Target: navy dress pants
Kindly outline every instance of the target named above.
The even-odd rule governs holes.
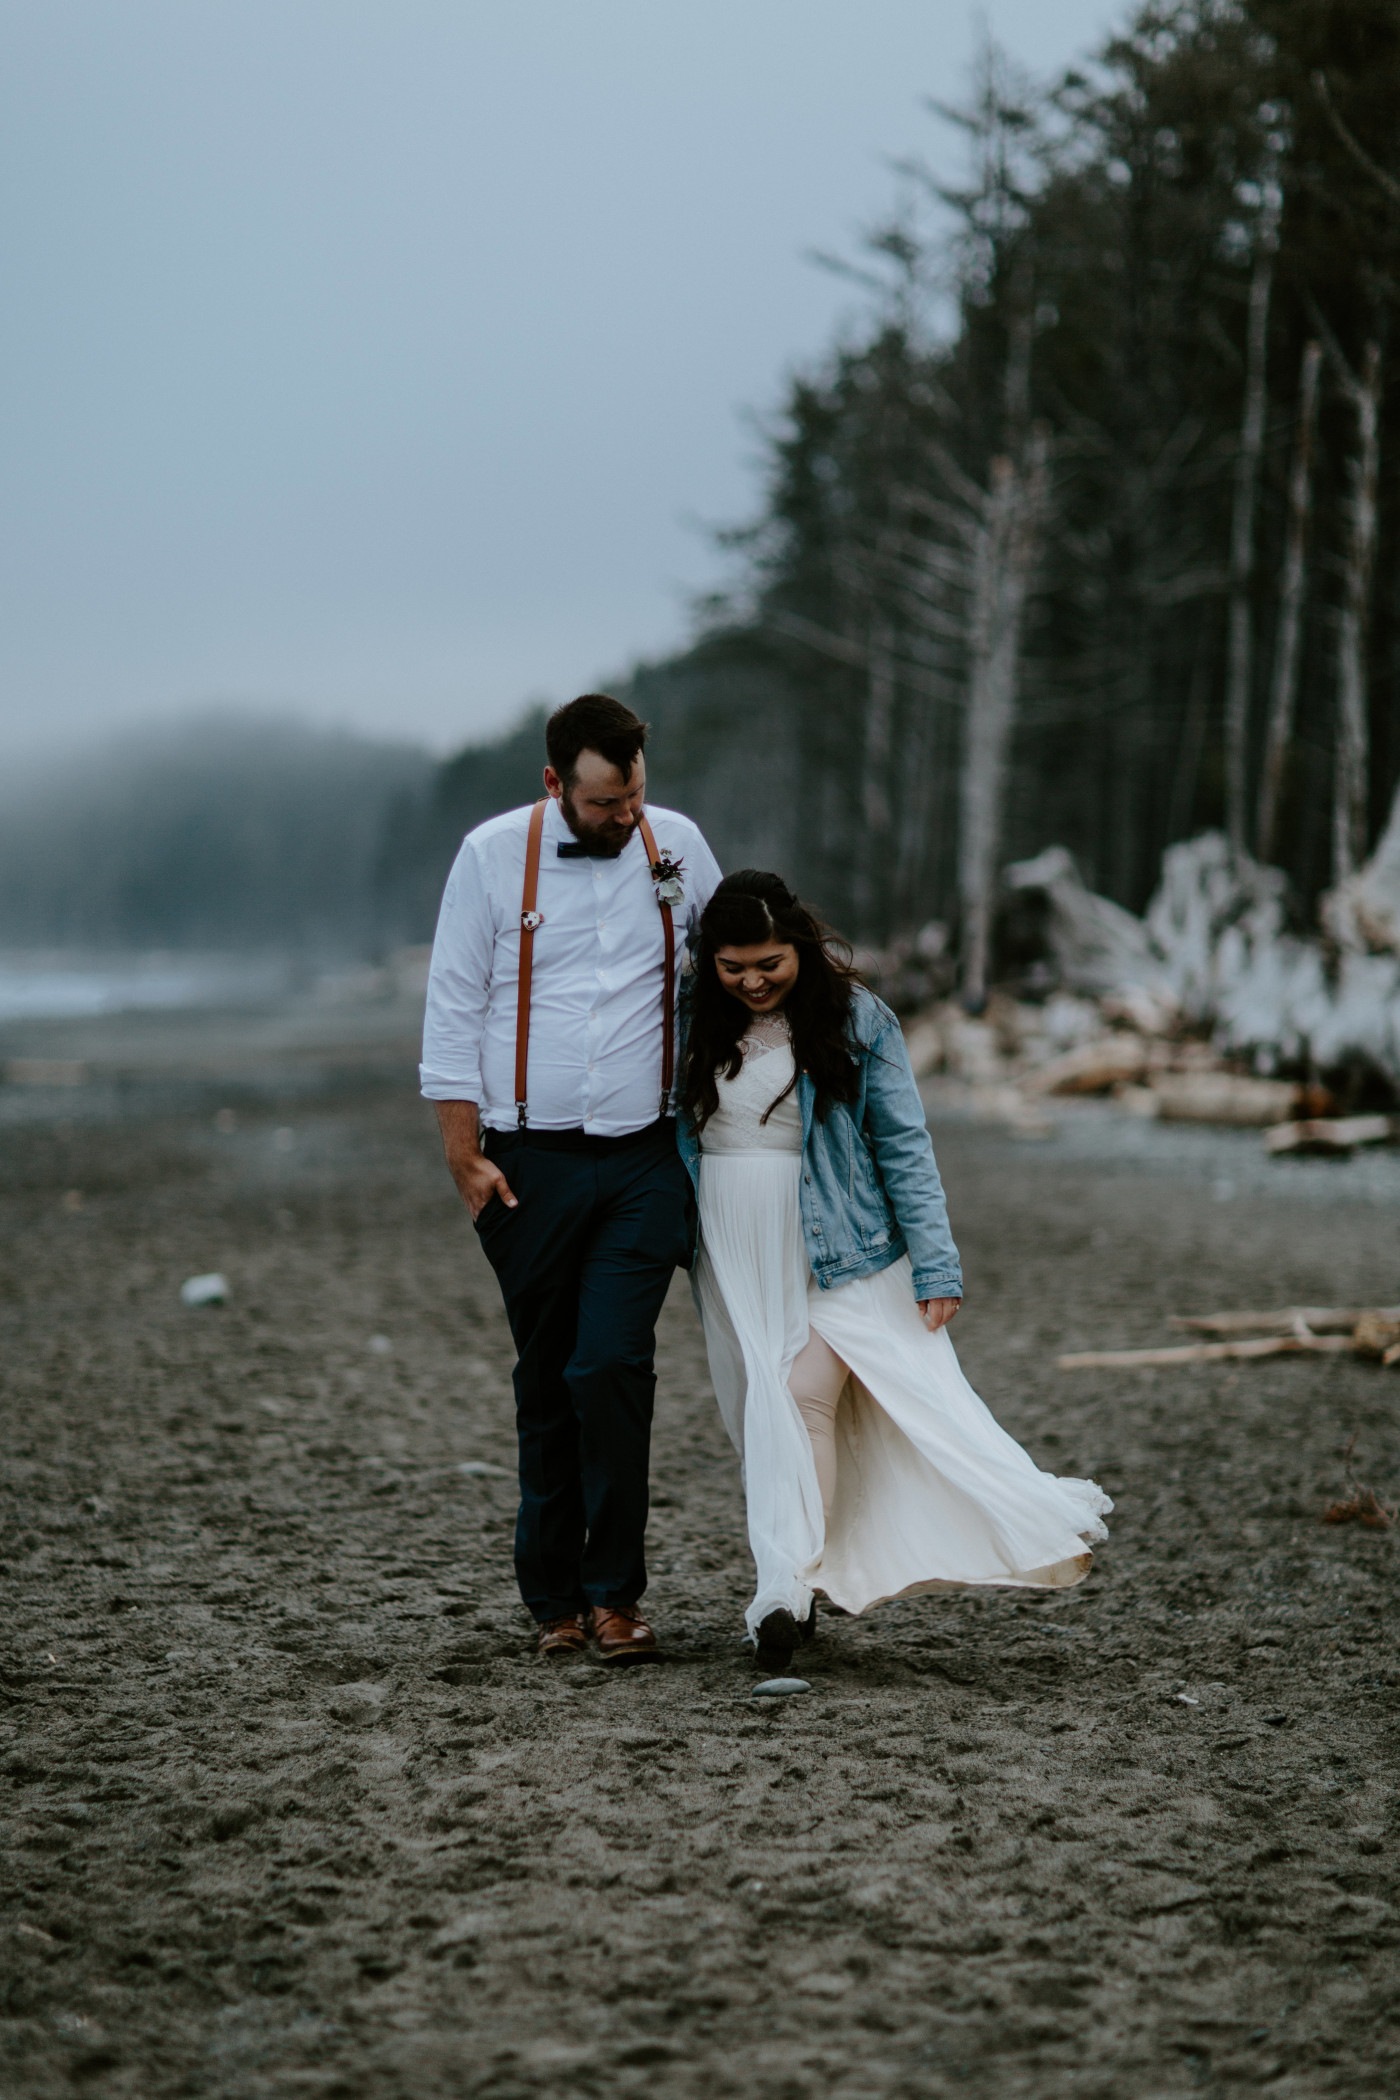
[[[655,1389],[655,1326],[676,1266],[688,1260],[689,1175],[677,1151],[673,1121],[666,1119],[629,1138],[594,1138],[580,1132],[484,1132],[483,1146],[519,1201],[514,1211],[493,1196],[477,1220],[478,1235],[500,1285],[519,1360],[514,1368],[521,1499],[515,1539],[515,1566],[523,1601],[539,1622],[600,1606],[634,1605],[644,1591],[650,1433]]]

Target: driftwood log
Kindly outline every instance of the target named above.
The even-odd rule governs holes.
[[[1191,1072],[1154,1075],[1152,1084],[1160,1120],[1222,1124],[1248,1128],[1275,1125],[1297,1107],[1299,1090],[1295,1083],[1226,1072]]]
[[[1055,1364],[1060,1370],[1149,1368],[1227,1360],[1252,1360],[1290,1354],[1354,1354],[1389,1367],[1400,1363],[1400,1308],[1319,1308],[1291,1307],[1272,1312],[1227,1312],[1206,1316],[1174,1316],[1173,1323],[1200,1333],[1235,1337],[1145,1349],[1077,1352],[1058,1356]]]
[[[1064,1370],[1099,1368],[1143,1368],[1212,1361],[1269,1357],[1294,1353],[1346,1353],[1354,1347],[1350,1336],[1306,1336],[1286,1335],[1234,1341],[1184,1344],[1151,1349],[1082,1352],[1063,1355],[1056,1359],[1057,1368]]]
[[[1310,1332],[1315,1335],[1334,1334],[1352,1334],[1361,1320],[1375,1317],[1400,1322],[1400,1308],[1352,1308],[1287,1307],[1272,1311],[1232,1311],[1203,1316],[1171,1316],[1170,1324],[1201,1334],[1225,1337],[1256,1333],[1270,1334]]]
[[[1359,1146],[1390,1143],[1400,1139],[1400,1117],[1386,1114],[1369,1114],[1342,1118],[1317,1118],[1281,1123],[1265,1131],[1265,1149],[1272,1155],[1296,1154],[1348,1155]]]

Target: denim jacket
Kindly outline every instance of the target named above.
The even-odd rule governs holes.
[[[908,1251],[912,1262],[914,1295],[918,1299],[962,1297],[961,1271],[923,1108],[900,1026],[892,1011],[864,987],[856,987],[852,1009],[852,1045],[859,1062],[858,1092],[852,1104],[832,1103],[821,1120],[814,1115],[815,1089],[805,1072],[797,1079],[803,1134],[800,1203],[808,1262],[819,1287],[828,1289],[887,1268]],[[682,1110],[677,1117],[678,1144],[697,1190],[701,1144],[690,1118]]]

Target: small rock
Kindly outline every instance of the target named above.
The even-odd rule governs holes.
[[[231,1295],[226,1278],[218,1271],[188,1277],[180,1286],[179,1296],[181,1303],[190,1308],[225,1305]]]
[[[795,1678],[781,1677],[762,1681],[753,1687],[752,1697],[780,1698],[811,1691],[811,1686],[807,1681]]]
[[[346,1722],[362,1722],[376,1717],[387,1697],[387,1690],[377,1685],[362,1683],[349,1683],[338,1688],[327,1701],[328,1708],[335,1717]]]
[[[798,1979],[793,1987],[798,1993],[809,1996],[832,1999],[845,1995],[851,1987],[851,1977],[845,1973],[834,1972],[812,1972]]]
[[[389,1337],[381,1333],[376,1333],[369,1338],[368,1347],[372,1353],[379,1355],[386,1355],[392,1352],[393,1344]]]
[[[463,1914],[440,1928],[434,1936],[433,1945],[437,1948],[444,1950],[483,1938],[490,1934],[496,1922],[492,1914],[483,1910]]]
[[[224,1842],[241,1834],[258,1818],[259,1810],[254,1803],[244,1800],[231,1800],[216,1807],[211,1811],[209,1822],[210,1835],[218,1842]]]
[[[484,1476],[506,1478],[510,1477],[509,1469],[489,1462],[475,1460],[458,1463],[457,1470],[466,1476]]]

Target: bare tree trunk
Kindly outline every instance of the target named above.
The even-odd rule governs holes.
[[[1045,434],[1037,430],[1029,440],[1022,468],[1004,456],[994,460],[975,566],[970,634],[970,673],[961,786],[959,885],[962,920],[962,990],[965,1003],[975,1010],[985,1003],[993,898],[1001,840],[1006,772],[1016,704],[1022,624],[1044,505],[1048,450]]]
[[[1357,450],[1350,469],[1349,527],[1342,605],[1337,624],[1338,715],[1334,771],[1332,854],[1334,883],[1344,882],[1366,855],[1369,788],[1369,730],[1367,704],[1367,620],[1377,532],[1377,491],[1379,446],[1380,344],[1367,345],[1360,380],[1347,373],[1347,388],[1357,417]]]
[[[1225,714],[1227,831],[1237,851],[1245,848],[1249,718],[1253,665],[1253,639],[1250,588],[1253,573],[1258,474],[1265,425],[1267,337],[1278,214],[1275,206],[1268,206],[1261,226],[1249,293],[1243,414],[1237,460],[1231,531],[1228,664]]]
[[[896,686],[892,631],[888,620],[878,611],[872,619],[867,654],[867,685],[861,811],[865,835],[856,857],[856,900],[858,931],[866,938],[883,938],[885,927],[876,923],[883,905],[888,908],[892,828],[890,788],[891,740]]]
[[[1188,833],[1194,817],[1201,759],[1205,748],[1216,625],[1213,607],[1202,610],[1168,813],[1167,844],[1174,843]]]
[[[1320,343],[1312,339],[1304,348],[1301,368],[1298,425],[1288,493],[1288,531],[1257,820],[1256,857],[1267,863],[1272,858],[1283,774],[1295,722],[1300,659],[1308,535],[1312,502],[1312,466],[1322,352]]]

